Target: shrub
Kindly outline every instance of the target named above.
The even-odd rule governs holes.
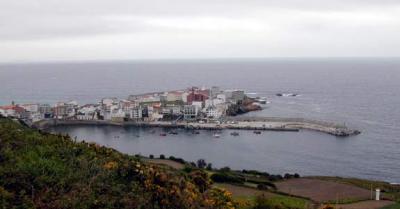
[[[186,165],[185,165],[183,169],[184,172],[189,173],[193,171],[193,167]]]
[[[159,158],[161,159],[165,159],[165,155],[163,154],[161,154]]]
[[[151,159],[155,158],[154,157],[154,155],[150,154],[149,157]]]
[[[264,182],[257,185],[257,187],[258,189],[263,190],[267,190],[268,188],[269,187],[275,189],[276,189],[276,185],[270,182]]]
[[[212,170],[212,164],[210,163],[208,163],[206,169],[208,170]]]
[[[220,171],[223,172],[230,172],[231,171],[230,167],[226,167],[228,166],[221,168]]]
[[[212,174],[211,177],[210,177],[212,181],[220,183],[224,183],[225,182],[242,184],[244,181],[244,179],[239,177],[234,176],[226,173],[216,173]]]
[[[197,167],[202,169],[206,167],[207,164],[205,160],[203,159],[199,159],[197,162]]]

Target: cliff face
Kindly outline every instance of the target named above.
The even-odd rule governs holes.
[[[8,119],[0,118],[0,208],[142,208],[228,208],[233,205],[228,198],[224,198],[224,192],[210,188],[209,182],[204,175],[189,174],[143,162],[138,158],[126,155],[111,149],[93,143],[75,142],[68,136],[55,135],[28,128]]]

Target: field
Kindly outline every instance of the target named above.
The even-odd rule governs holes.
[[[340,203],[345,203],[357,201],[370,199],[371,194],[369,190],[350,185],[330,181],[326,181],[315,179],[299,178],[301,179],[292,179],[276,183],[278,191],[293,195],[312,199],[313,201],[320,202],[331,202],[333,203],[337,201]]]
[[[354,203],[342,205],[340,205],[336,208],[339,209],[380,209],[383,207],[385,207],[384,209],[399,209],[400,207],[386,207],[384,206],[389,206],[393,205],[393,202],[391,201],[387,201],[381,200],[383,201],[367,200],[369,201],[365,201]]]
[[[235,200],[243,204],[240,208],[245,209],[253,207],[255,197],[262,195],[269,200],[267,201],[275,205],[281,205],[287,208],[292,208],[305,209],[314,204],[305,199],[287,196],[282,195],[266,191],[263,191],[243,186],[239,186],[230,184],[215,184],[214,186],[219,188],[223,188],[231,192]]]

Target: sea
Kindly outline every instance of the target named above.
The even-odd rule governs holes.
[[[258,135],[250,131],[240,131],[238,136],[232,136],[229,130],[222,131],[220,138],[215,138],[212,131],[202,131],[197,136],[185,130],[178,130],[178,135],[168,135],[163,137],[158,134],[169,131],[157,128],[155,132],[146,128],[99,126],[68,126],[55,128],[51,131],[66,133],[80,140],[95,142],[129,154],[176,156],[189,161],[204,159],[216,168],[227,166],[233,169],[255,169],[275,174],[296,173],[303,175],[323,175],[362,178],[387,181],[400,184],[400,58],[285,58],[270,59],[226,59],[204,60],[161,60],[96,62],[0,64],[0,105],[14,103],[47,103],[54,104],[60,101],[77,100],[80,104],[95,103],[105,97],[114,97],[125,99],[131,94],[181,89],[193,86],[203,87],[218,86],[224,89],[242,89],[252,96],[266,97],[269,102],[262,111],[248,113],[247,116],[301,117],[338,123],[362,131],[360,135],[343,138],[313,131],[287,132],[264,132]],[[278,93],[297,94],[297,96],[277,96]]]

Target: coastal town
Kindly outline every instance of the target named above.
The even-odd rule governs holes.
[[[259,98],[251,98],[247,96],[243,90],[222,90],[218,87],[204,88],[192,87],[184,90],[179,90],[149,93],[137,95],[130,95],[125,99],[120,99],[112,97],[100,99],[99,103],[79,105],[77,101],[58,102],[54,105],[33,103],[34,104],[13,104],[6,106],[0,106],[0,114],[4,116],[13,117],[34,123],[38,121],[49,119],[71,120],[94,121],[106,121],[119,122],[130,121],[143,122],[166,121],[194,121],[217,122],[227,116],[232,116],[243,113],[262,109],[262,104],[266,101]]]
[[[261,131],[298,131],[303,129],[316,131],[342,137],[347,136],[357,135],[361,132],[335,123],[299,118],[254,117],[238,116],[248,112],[262,110],[267,102],[265,98],[247,96],[244,90],[223,90],[216,86],[209,88],[192,87],[182,90],[148,93],[136,95],[129,95],[126,99],[110,98],[103,98],[98,103],[92,104],[79,105],[77,101],[59,102],[54,105],[46,104],[17,104],[13,103],[7,106],[0,106],[0,115],[18,119],[28,125],[36,128],[43,129],[59,125],[119,125],[175,128],[216,130],[227,129],[253,130],[255,134],[261,134]],[[237,136],[237,131],[231,134]]]

